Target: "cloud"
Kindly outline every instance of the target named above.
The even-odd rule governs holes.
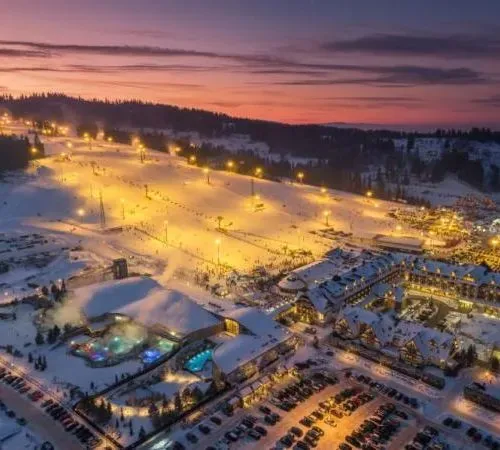
[[[94,54],[109,56],[134,56],[173,57],[197,57],[223,59],[228,59],[243,62],[272,62],[270,57],[257,55],[237,55],[186,49],[181,49],[147,46],[111,45],[90,45],[68,44],[54,44],[30,41],[22,41],[0,40],[0,45],[14,46],[41,52],[47,52]]]
[[[490,97],[489,97],[474,99],[470,102],[477,104],[483,105],[489,107],[496,108],[500,108],[500,95],[494,95]]]
[[[342,101],[357,101],[367,103],[391,102],[392,103],[422,103],[422,99],[414,97],[400,96],[347,96],[342,97],[332,97],[325,100]]]
[[[373,34],[352,39],[326,42],[320,45],[321,50],[346,53],[362,53],[376,55],[403,56],[429,56],[447,58],[495,58],[500,56],[500,38],[496,36],[476,36],[459,34],[438,36],[430,36],[403,34]]]
[[[45,57],[49,56],[47,52],[35,50],[18,49],[6,48],[0,48],[0,57]]]
[[[320,86],[353,84],[386,87],[407,87],[423,85],[472,85],[487,84],[491,82],[484,74],[467,68],[435,68],[415,66],[396,66],[392,67],[380,66],[352,66],[351,70],[356,72],[371,73],[377,76],[362,78],[358,77],[330,79],[315,79],[284,81],[274,83],[279,85],[306,86]]]
[[[136,71],[140,72],[144,71],[151,72],[155,71],[166,72],[203,72],[207,71],[220,70],[220,67],[212,66],[175,65],[134,64],[130,65],[107,65],[103,66],[99,65],[71,64],[59,67],[51,66],[24,66],[0,67],[0,73],[33,72],[75,73],[88,73],[109,74]]]
[[[62,66],[5,69],[9,71],[29,71],[74,73],[120,73],[124,71],[192,72],[215,71],[223,71],[268,76],[297,76],[295,80],[286,79],[266,83],[292,86],[311,85],[321,86],[354,84],[387,87],[396,87],[426,85],[478,85],[492,82],[487,75],[467,67],[449,68],[408,65],[387,66],[373,65],[332,64],[327,62],[306,62],[270,55],[262,55],[230,54],[183,49],[143,46],[55,44],[27,41],[10,41],[2,40],[0,44],[15,47],[15,51],[37,52],[50,55],[61,52],[73,54],[87,53],[114,56],[189,57],[199,57],[206,61],[190,64],[158,64],[148,63],[106,66],[77,64]],[[353,42],[364,42],[368,37],[350,41],[344,41],[333,43],[339,48],[363,48],[362,44],[356,47]],[[331,77],[337,72],[349,72],[353,76],[337,78]],[[404,48],[419,47],[406,44]],[[388,35],[375,35],[385,37],[382,41],[385,42]],[[379,43],[374,48],[385,48]],[[202,64],[208,60],[212,60],[211,64]]]

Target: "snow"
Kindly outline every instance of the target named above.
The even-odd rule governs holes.
[[[8,421],[2,418],[1,420],[0,418],[0,442],[2,442],[13,436],[21,431],[21,427],[13,422],[14,421]]]
[[[16,357],[4,352],[2,357],[21,367],[27,375],[37,380],[49,390],[63,393],[72,386],[78,386],[81,390],[90,392],[90,382],[93,381],[97,390],[102,389],[114,383],[116,375],[120,376],[124,373],[132,374],[142,368],[142,364],[137,360],[126,361],[116,366],[101,368],[94,368],[86,365],[83,359],[69,354],[66,344],[52,349],[48,343],[38,346],[34,344],[36,329],[33,322],[36,313],[30,305],[19,305],[11,308],[16,314],[17,320],[0,320],[0,332],[3,346],[11,345],[22,352],[23,357]],[[44,372],[35,370],[33,365],[28,362],[27,356],[30,351],[35,359],[40,355],[44,355],[47,360],[47,368]]]
[[[255,181],[255,189],[265,207],[256,212],[250,196],[250,177],[223,171],[211,172],[209,185],[201,168],[190,166],[181,158],[158,152],[148,152],[148,160],[142,165],[134,149],[129,146],[95,141],[91,150],[80,140],[71,137],[46,140],[47,153],[55,156],[36,161],[41,169],[31,169],[28,176],[0,187],[12,201],[1,209],[9,219],[10,227],[29,221],[40,230],[50,229],[95,246],[99,240],[99,192],[102,192],[107,227],[126,226],[126,231],[106,236],[104,245],[93,249],[97,255],[111,247],[153,257],[174,260],[176,267],[194,267],[218,264],[217,260],[238,270],[245,271],[255,266],[270,263],[277,264],[287,258],[282,248],[310,250],[317,258],[330,248],[332,240],[312,233],[324,228],[323,210],[330,210],[330,226],[338,231],[351,232],[357,237],[372,237],[377,234],[388,234],[396,222],[386,214],[395,204],[388,202],[367,199],[361,196],[332,190],[323,193],[316,187],[289,182],[279,183],[261,179]],[[57,157],[60,152],[67,152],[66,140],[73,143],[70,160]],[[168,220],[168,247],[165,243],[165,220]],[[222,234],[217,226],[217,216],[222,216]],[[149,200],[145,195],[144,184],[148,184]],[[124,199],[125,220],[123,214],[120,198]],[[78,209],[84,210],[84,217],[77,216]],[[95,161],[95,175],[89,161]],[[215,243],[216,239],[221,239],[219,250]]]
[[[268,316],[255,308],[247,307],[249,308],[238,308],[224,314],[224,316],[236,321],[252,334],[243,334],[246,330],[240,330],[240,334],[232,339],[226,340],[216,347],[213,353],[213,361],[224,373],[228,374],[244,364],[257,358],[263,354],[291,337],[291,333]]]
[[[88,318],[98,317],[107,313],[116,312],[122,308],[135,302],[138,302],[148,295],[151,291],[159,289],[160,285],[155,281],[148,277],[134,277],[121,280],[111,280],[103,283],[95,284],[76,289],[70,293],[68,301],[77,308],[81,309]]]
[[[301,267],[293,271],[278,283],[279,288],[290,291],[294,289],[294,291],[311,287],[333,277],[338,267],[336,264],[328,259],[323,259]]]
[[[127,304],[113,311],[116,313],[125,315],[131,318],[135,321],[149,327],[154,327],[159,325],[165,328],[175,336],[185,336],[196,331],[218,325],[220,322],[216,317],[185,295],[177,291],[160,289],[149,293],[146,297],[133,303]]]

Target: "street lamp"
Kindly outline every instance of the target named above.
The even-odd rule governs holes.
[[[229,160],[226,165],[227,165],[227,167],[229,170],[230,171],[232,170],[234,166],[234,162],[231,160]]]
[[[261,167],[257,167],[255,170],[255,175],[256,177],[260,177],[262,174],[262,169]]]
[[[320,192],[324,195],[326,194],[327,190],[325,187],[321,187]]]
[[[38,150],[37,148],[33,146],[32,148],[31,146],[31,152],[34,156],[38,151]]]
[[[324,212],[323,210],[323,215],[325,219],[325,226],[329,227],[329,219],[330,211],[326,210]]]
[[[113,137],[112,136],[108,136],[107,141],[110,143],[114,142],[113,141]]]
[[[125,220],[125,205],[124,207],[125,202],[124,198],[121,198],[120,200],[122,207],[122,220]]]
[[[373,196],[373,192],[370,190],[369,190],[366,192],[366,196],[370,198]]]
[[[192,164],[195,164],[196,160],[196,156],[195,155],[191,155],[189,158],[189,162]]]
[[[206,176],[206,181],[209,186],[210,182],[210,171],[208,167],[205,167],[203,170],[203,172]]]
[[[85,210],[83,208],[79,208],[77,211],[77,215],[80,217],[83,217],[85,214]]]
[[[219,268],[220,270],[220,253],[221,239],[217,239],[216,238],[215,243],[217,247],[217,265]]]
[[[73,146],[72,142],[68,141],[66,144],[66,147],[70,149],[74,147]]]
[[[297,177],[299,181],[302,185],[303,182],[304,174],[301,170],[301,172],[298,172]]]

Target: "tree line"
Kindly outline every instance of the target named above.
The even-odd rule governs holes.
[[[24,169],[28,166],[30,160],[44,156],[44,151],[43,144],[38,140],[33,147],[37,148],[37,153],[32,153],[31,149],[32,147],[27,137],[21,137],[13,135],[0,135],[0,174],[2,171]]]

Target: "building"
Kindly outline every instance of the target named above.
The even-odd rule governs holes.
[[[357,265],[353,265],[351,260],[349,266],[337,266],[337,273],[331,277],[319,283],[308,284],[307,289],[297,292],[295,306],[289,310],[301,321],[308,323],[323,325],[331,321],[336,313],[345,305],[357,303],[367,296],[375,285],[382,283],[391,283],[399,279],[401,271],[400,258],[396,254],[384,253],[376,253],[363,251],[357,260]],[[293,273],[301,273],[297,270]]]
[[[165,289],[154,280],[148,277],[133,277],[120,280],[113,280],[76,289],[71,293],[68,300],[72,306],[77,307],[81,312],[83,317],[91,324],[97,322],[113,323],[115,321],[132,320],[157,334],[182,344],[205,338],[222,331],[224,326],[219,318],[205,309],[187,296],[177,291]]]
[[[469,300],[471,304],[483,301],[489,303],[493,306],[497,305],[500,306],[500,273],[490,271],[487,267],[474,265],[456,265],[438,261],[430,260],[423,258],[408,258],[402,261],[402,268],[405,281],[418,286],[420,288],[426,288],[429,292],[442,293],[445,295],[457,296],[465,300]]]
[[[425,292],[458,298],[463,309],[470,310],[474,306],[491,313],[500,307],[500,273],[490,271],[487,267],[474,265],[456,265],[428,259],[408,253],[384,253],[364,251],[355,259],[349,254],[349,259],[340,251],[335,250],[326,258],[290,272],[278,285],[283,293],[294,293],[295,298],[286,309],[280,312],[281,318],[291,314],[294,319],[307,323],[323,325],[331,321],[337,312],[347,305],[374,303],[398,311],[406,307],[406,298],[404,288],[414,288]],[[347,262],[343,264],[338,261]]]
[[[87,321],[88,327],[105,326],[103,333],[116,323],[124,324],[129,321],[142,326],[155,336],[159,336],[172,342],[176,349],[175,362],[178,369],[191,371],[202,378],[227,381],[233,383],[248,379],[276,361],[291,354],[299,343],[297,336],[273,320],[271,316],[255,308],[250,307],[236,308],[216,314],[209,311],[189,297],[178,291],[165,289],[149,277],[133,277],[121,280],[115,280],[77,289],[71,293],[68,301],[71,306],[80,309],[83,320]]]
[[[233,384],[245,380],[258,373],[263,369],[284,356],[293,353],[298,343],[297,337],[287,329],[277,323],[266,314],[253,307],[244,307],[225,312],[219,317],[223,320],[225,332],[231,335],[231,339],[225,339],[213,349],[212,362],[229,383]]]
[[[423,254],[423,240],[417,238],[404,236],[390,236],[380,235],[373,238],[374,243],[379,247],[385,250],[403,252],[415,254]]]
[[[335,333],[344,339],[357,341],[368,348],[380,351],[390,355],[395,355],[406,363],[416,366],[434,365],[443,368],[450,362],[456,351],[456,341],[453,335],[435,330],[416,323],[404,321],[396,321],[390,314],[375,313],[358,306],[345,308],[339,315],[334,326]]]

